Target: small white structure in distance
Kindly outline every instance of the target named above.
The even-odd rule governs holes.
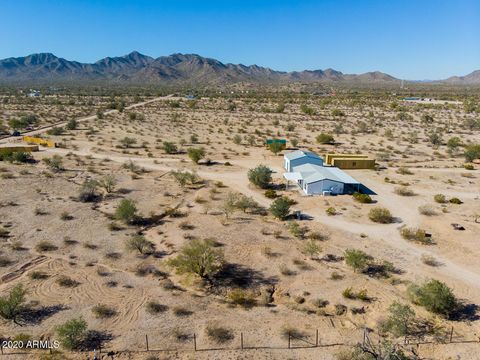
[[[288,172],[292,172],[293,167],[305,164],[314,164],[319,166],[323,166],[323,159],[316,154],[310,151],[302,150],[297,150],[292,152],[291,152],[284,155],[284,167]]]

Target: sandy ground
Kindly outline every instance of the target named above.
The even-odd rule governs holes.
[[[112,112],[100,123],[92,117],[84,119],[83,127],[96,126],[98,131],[88,135],[83,128],[55,138],[67,148],[45,149],[34,155],[37,160],[59,154],[64,159],[66,171],[50,176],[46,164],[28,165],[1,164],[3,177],[0,182],[2,225],[12,233],[3,243],[2,256],[8,257],[11,263],[1,269],[2,281],[0,288],[4,293],[17,283],[24,283],[33,306],[47,307],[49,314],[21,327],[7,323],[0,325],[0,335],[25,333],[31,336],[54,337],[56,325],[76,316],[84,316],[90,328],[112,334],[107,349],[120,350],[145,347],[145,334],[149,334],[151,348],[178,348],[178,352],[158,354],[158,358],[279,359],[334,359],[339,347],[300,350],[274,349],[235,351],[191,352],[191,339],[182,343],[174,339],[177,333],[196,334],[199,347],[238,347],[240,331],[248,344],[253,346],[286,347],[280,330],[288,325],[302,330],[311,342],[318,328],[322,344],[355,343],[361,340],[364,326],[374,329],[393,300],[407,302],[406,289],[408,283],[433,278],[446,282],[459,298],[474,304],[480,304],[480,266],[477,260],[480,225],[473,220],[480,210],[478,169],[466,176],[459,157],[433,156],[434,149],[423,141],[411,146],[400,140],[386,140],[377,133],[351,139],[349,134],[340,135],[339,152],[359,149],[373,154],[391,146],[389,159],[380,161],[385,170],[353,170],[348,173],[375,191],[375,204],[357,204],[350,196],[306,197],[294,188],[279,191],[295,200],[294,209],[312,217],[301,224],[326,235],[327,240],[320,242],[322,253],[341,256],[346,248],[361,248],[376,259],[390,261],[403,272],[392,279],[377,279],[353,272],[344,263],[313,260],[303,254],[303,240],[293,238],[283,222],[253,214],[235,213],[227,222],[221,212],[222,203],[229,191],[236,191],[251,197],[266,208],[272,202],[248,182],[247,170],[261,163],[273,168],[275,183],[282,184],[282,157],[273,155],[260,146],[232,143],[232,132],[277,129],[284,124],[296,124],[296,135],[303,143],[321,154],[329,150],[325,145],[314,145],[312,132],[328,128],[334,121],[326,116],[311,120],[288,104],[286,115],[256,114],[258,123],[253,123],[243,103],[237,104],[237,113],[226,112],[220,100],[207,99],[195,110],[171,110],[163,97],[137,105],[135,110],[147,114],[144,124],[129,120],[126,115]],[[259,306],[247,309],[231,306],[224,295],[240,284],[234,282],[226,285],[217,293],[207,293],[193,277],[177,275],[164,264],[192,237],[213,238],[221,243],[227,261],[236,265],[248,287],[257,293],[275,283],[274,301],[271,307]],[[142,214],[159,213],[170,207],[177,207],[186,214],[181,218],[168,218],[162,223],[146,229],[144,234],[155,246],[158,255],[145,257],[126,252],[124,242],[139,229],[125,225],[118,230],[111,230],[112,214],[122,197],[135,200]],[[99,178],[108,173],[115,174],[119,191],[107,196],[97,205],[78,202],[75,195],[86,178]],[[208,146],[208,157],[214,162],[211,166],[191,164],[185,153],[168,155],[158,146],[160,138],[178,143],[194,133],[200,137],[199,143],[182,145],[182,150],[194,146]],[[476,350],[468,344],[449,344],[443,348],[422,346],[423,355],[433,358],[475,359]],[[479,321],[448,321],[433,317],[446,328],[453,326],[458,339],[475,339],[480,330]],[[431,233],[436,245],[427,246],[405,241],[398,231],[403,226],[424,228]],[[168,173],[180,169],[194,171],[207,182],[199,188],[182,189]],[[236,337],[226,345],[214,344],[205,334],[206,327],[213,323],[231,328]],[[370,222],[367,213],[372,206],[387,207],[397,219],[396,223],[383,225]],[[343,298],[342,291],[348,287],[367,290],[374,301],[364,302]],[[96,319],[91,310],[96,304],[105,304],[115,309],[115,317]],[[435,204],[433,196],[438,193],[462,199],[463,205]],[[363,307],[365,314],[335,315],[334,304],[345,304],[349,309]],[[158,315],[146,313],[146,304],[153,300],[163,303],[168,310]],[[65,288],[58,285],[57,278],[65,273],[79,283],[76,287]],[[393,189],[406,182],[416,195],[407,197],[396,195]],[[125,136],[135,137],[138,143],[131,149],[119,147],[118,140]],[[35,247],[41,240],[51,241],[58,248],[54,251],[40,252]],[[438,119],[451,118],[461,110],[441,109],[435,114]],[[426,204],[434,208],[436,215],[426,216],[418,213],[418,207]],[[432,267],[421,262],[422,255],[432,255],[441,266]],[[321,315],[313,305],[315,299],[324,299],[329,302]],[[134,174],[121,165],[130,162],[147,171]],[[30,276],[33,271],[43,271],[49,276],[37,281]],[[160,270],[139,277],[138,266]],[[352,111],[344,122],[355,122],[363,115]],[[147,359],[148,354],[135,353],[116,357]],[[396,172],[400,166],[408,166],[413,174],[405,176]],[[420,317],[432,318],[424,309],[414,306]],[[325,210],[333,205],[339,212],[334,216],[326,215]],[[454,231],[450,223],[461,223],[466,231]],[[187,308],[189,315],[176,316],[177,307]],[[14,241],[19,241],[26,250],[11,249]],[[398,124],[387,115],[383,115],[394,130]],[[72,220],[61,220],[63,212],[68,212]],[[281,120],[280,125],[270,126],[272,118]],[[342,275],[340,280],[330,279],[333,272]],[[174,123],[177,112],[183,122]],[[164,286],[170,280],[176,287]],[[284,268],[290,269],[291,275],[285,275]]]

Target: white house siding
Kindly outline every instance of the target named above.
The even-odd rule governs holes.
[[[314,165],[323,166],[323,160],[319,158],[318,159],[316,158],[304,156],[299,158],[290,160],[286,159],[285,162],[285,167],[288,172],[291,172],[294,167],[306,164],[310,164]]]
[[[304,192],[308,195],[312,195],[323,194],[324,191],[329,191],[333,194],[342,194],[344,190],[344,184],[340,182],[333,181],[328,179],[324,179],[319,181],[307,184],[304,184],[303,188]]]

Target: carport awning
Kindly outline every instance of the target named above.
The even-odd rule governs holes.
[[[283,174],[284,178],[288,181],[297,181],[302,179],[302,177],[301,173],[297,172],[288,172]]]

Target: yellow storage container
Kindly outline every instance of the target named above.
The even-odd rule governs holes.
[[[374,159],[362,158],[334,158],[332,164],[332,165],[341,169],[374,169],[375,167],[375,161]]]
[[[325,163],[328,165],[333,165],[333,160],[336,159],[348,158],[349,159],[368,159],[368,155],[360,154],[340,154],[330,153],[325,155]]]

